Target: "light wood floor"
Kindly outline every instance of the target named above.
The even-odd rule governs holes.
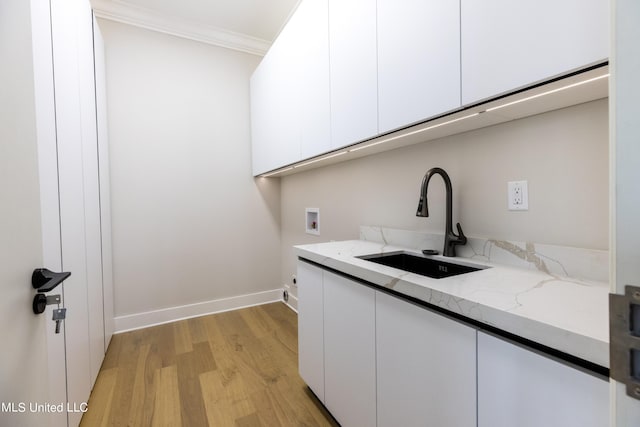
[[[103,426],[240,426],[333,426],[337,425],[298,375],[297,358],[297,315],[281,302],[191,319],[113,336],[81,424],[86,427]]]

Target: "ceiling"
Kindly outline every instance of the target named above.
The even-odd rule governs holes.
[[[232,38],[235,44],[245,42],[251,46],[247,51],[253,49],[252,53],[263,54],[280,31],[300,0],[90,0],[98,17],[114,20],[143,27],[196,39],[201,38],[205,43],[210,41],[205,38],[211,38],[213,44],[220,44],[215,42],[216,37],[226,39]],[[196,34],[196,37],[188,37],[188,34]]]

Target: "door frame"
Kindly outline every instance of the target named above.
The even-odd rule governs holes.
[[[640,266],[638,262],[640,258],[640,190],[638,186],[640,179],[640,85],[637,81],[637,77],[640,73],[640,45],[636,44],[640,37],[640,4],[635,0],[611,0],[611,38],[610,61],[611,72],[609,93],[610,119],[610,278],[611,293],[624,295],[624,286],[629,285],[640,286]],[[640,401],[627,397],[625,385],[611,379],[611,426],[630,427],[640,419]]]

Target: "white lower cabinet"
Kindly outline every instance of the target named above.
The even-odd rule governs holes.
[[[428,310],[384,293],[377,292],[376,301],[377,402],[378,426],[437,426],[476,427],[476,330],[470,327]]]
[[[325,406],[343,427],[356,426],[376,426],[376,414],[375,311],[375,290],[338,275],[324,271],[324,304]]]
[[[305,262],[298,262],[297,269],[298,297],[298,344],[299,374],[320,400],[324,403],[324,325],[323,302],[323,270]]]
[[[478,427],[600,427],[609,425],[608,413],[609,407],[609,383],[604,380],[534,352],[482,332],[478,332]]]
[[[530,427],[602,427],[608,425],[609,386],[607,381],[524,347],[486,333],[447,317],[306,262],[298,261],[298,275],[299,374],[343,427],[355,426]]]

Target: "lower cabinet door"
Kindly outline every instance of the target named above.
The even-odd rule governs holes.
[[[472,328],[423,308],[384,293],[377,292],[376,299],[377,394],[378,427],[389,426],[435,426],[476,427],[476,330]]]
[[[609,425],[608,413],[609,407],[609,385],[607,381],[494,336],[478,331],[478,427],[600,427]]]
[[[376,426],[375,335],[375,291],[368,287],[332,273],[324,271],[324,330],[325,378],[325,406],[343,427]]]
[[[298,298],[298,348],[299,374],[320,400],[324,403],[324,351],[323,276],[323,270],[306,262],[298,261],[297,268]]]

